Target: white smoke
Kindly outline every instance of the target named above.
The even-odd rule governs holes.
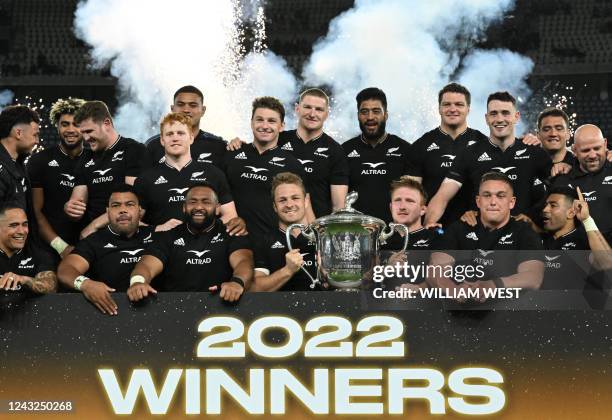
[[[529,92],[523,79],[531,72],[532,64],[530,60],[508,51],[476,51],[461,60],[459,54],[468,50],[482,35],[487,26],[499,19],[513,6],[513,0],[438,0],[433,2],[400,0],[356,0],[354,8],[336,17],[331,23],[328,35],[315,45],[312,56],[302,72],[306,82],[313,85],[326,84],[334,91],[334,108],[326,131],[333,133],[340,142],[355,135],[358,131],[355,96],[363,88],[377,86],[387,93],[389,114],[388,129],[411,142],[440,123],[437,108],[437,93],[461,68],[461,74],[453,79],[463,82],[472,93],[472,109],[468,121],[470,125],[488,132],[484,123],[484,104],[489,93],[502,89],[527,97]]]
[[[290,102],[296,89],[294,77],[284,68],[284,61],[271,53],[253,53],[242,62],[240,23],[242,9],[234,2],[210,0],[185,0],[173,5],[164,0],[88,0],[80,3],[75,14],[75,29],[78,36],[92,46],[93,65],[99,68],[111,62],[111,73],[119,79],[120,104],[115,117],[118,130],[123,134],[143,141],[156,132],[156,124],[169,109],[174,91],[182,85],[195,85],[204,92],[207,109],[202,125],[205,130],[229,137],[240,135],[246,137],[249,131],[250,103],[255,95],[265,94],[275,96],[284,101]],[[278,77],[279,71],[284,77]]]
[[[0,111],[7,105],[11,104],[13,100],[14,96],[13,92],[9,90],[3,90],[1,91],[0,92]]]

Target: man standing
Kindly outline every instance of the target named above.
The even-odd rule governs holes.
[[[440,250],[474,250],[467,264],[474,266],[479,265],[484,268],[482,278],[475,274],[474,278],[459,282],[446,276],[427,278],[433,287],[454,288],[517,288],[538,289],[542,282],[544,271],[544,264],[532,250],[542,250],[541,240],[527,223],[514,220],[511,216],[511,209],[515,206],[516,200],[511,182],[504,173],[490,172],[482,176],[476,199],[479,215],[477,226],[473,226],[461,221],[451,224],[434,248]],[[431,264],[443,267],[455,264],[455,257],[443,251],[437,251],[432,254]],[[480,299],[484,298],[484,294],[480,292]]]
[[[612,218],[609,211],[612,207],[612,164],[606,160],[607,146],[607,140],[597,126],[590,124],[586,124],[579,127],[574,133],[574,144],[572,149],[578,162],[568,174],[556,177],[553,181],[553,185],[563,185],[581,189],[585,201],[589,204],[590,212],[598,222],[600,229],[609,242],[612,231]]]
[[[71,220],[66,214],[63,209],[64,204],[69,200],[75,185],[75,168],[80,158],[89,159],[90,151],[84,149],[82,138],[78,127],[74,121],[74,114],[86,101],[76,98],[60,99],[53,104],[50,113],[50,121],[57,128],[60,141],[58,145],[48,148],[30,157],[27,166],[28,174],[31,179],[34,210],[38,224],[40,237],[54,249],[62,257],[68,255],[79,238],[79,234],[84,226],[81,222]]]
[[[305,210],[307,203],[305,188],[302,180],[297,175],[287,172],[283,172],[276,175],[272,181],[272,197],[274,210],[278,216],[278,228],[267,233],[255,249],[255,277],[251,291],[307,291],[311,290],[312,279],[302,270],[307,270],[311,277],[316,279],[317,273],[315,244],[311,242],[300,232],[291,232],[292,240],[292,250],[287,252],[286,235],[286,230],[289,225],[296,223],[307,224]]]
[[[477,142],[489,140],[480,131],[467,127],[467,117],[470,111],[471,95],[467,88],[457,83],[450,83],[442,88],[438,95],[438,111],[440,115],[440,126],[426,133],[411,145],[410,160],[415,169],[414,174],[423,184],[425,191],[429,197],[433,197],[446,177],[453,162],[461,151]],[[472,199],[473,193],[471,185],[464,184],[458,193],[449,203],[439,222],[445,225],[456,220],[467,210]]]
[[[490,130],[489,141],[477,142],[461,151],[453,162],[447,175],[429,204],[425,219],[426,226],[437,223],[445,212],[448,204],[464,184],[473,185],[473,192],[478,190],[481,177],[489,171],[497,171],[505,175],[512,183],[516,196],[516,204],[513,208],[513,214],[526,213],[536,204],[531,192],[536,179],[545,180],[550,176],[552,164],[549,155],[540,147],[525,144],[515,138],[515,125],[519,121],[520,115],[516,108],[516,99],[507,92],[497,92],[489,95],[487,102],[487,113],[485,117]]]
[[[117,133],[114,127],[111,115],[106,105],[100,101],[89,101],[82,105],[75,115],[74,120],[78,125],[84,140],[91,146],[92,156],[85,159],[80,159],[76,169],[75,185],[69,201],[65,205],[64,209],[67,215],[74,220],[79,220],[84,217],[88,224],[80,235],[84,237],[107,225],[108,221],[106,210],[109,196],[116,187],[125,183],[133,185],[135,178],[140,175],[145,148],[142,144],[132,139],[123,137]]]
[[[253,134],[253,142],[248,144],[226,156],[225,170],[236,204],[238,214],[245,219],[249,233],[256,243],[268,232],[277,228],[278,221],[269,197],[272,179],[279,172],[292,172],[304,178],[304,172],[301,164],[291,153],[278,147],[278,137],[284,126],[285,109],[278,99],[270,97],[262,97],[254,100],[252,108],[251,126]],[[314,219],[311,207],[307,205],[306,214],[309,221]]]
[[[111,292],[125,292],[129,285],[129,279],[132,269],[142,256],[145,250],[153,241],[153,227],[139,227],[141,209],[138,198],[132,186],[126,184],[115,188],[109,198],[107,210],[109,225],[78,242],[72,253],[63,259],[58,268],[58,275],[60,282],[68,288],[78,290],[104,314],[117,315],[117,306],[111,296]]]
[[[183,209],[186,222],[171,230],[161,233],[154,244],[144,254],[131,273],[130,286],[127,292],[130,301],[137,301],[157,292],[149,283],[161,274],[161,278],[156,280],[163,291],[220,291],[220,297],[227,301],[237,301],[249,287],[253,274],[253,256],[250,246],[248,236],[230,236],[221,222],[216,216],[219,204],[217,194],[210,185],[200,184],[191,187],[187,192]]]
[[[383,91],[374,87],[363,89],[356,97],[359,123],[362,134],[341,144],[348,159],[350,176],[349,187],[350,191],[357,191],[359,195],[354,207],[364,213],[381,219],[388,222],[392,219],[388,205],[389,199],[388,187],[392,180],[397,179],[404,175],[413,175],[413,169],[408,160],[410,145],[404,140],[392,134],[386,133],[386,124],[388,116],[386,95]]]
[[[54,261],[52,255],[38,245],[36,241],[28,240],[29,228],[26,213],[18,204],[9,202],[0,207],[0,290],[20,290],[23,286],[33,293],[42,294],[54,292],[57,288],[57,281],[55,273]]]
[[[24,160],[39,142],[39,127],[40,119],[36,112],[25,106],[18,105],[5,107],[0,114],[0,204],[10,202],[16,202],[24,209],[30,222],[29,229],[31,233],[31,240],[36,240],[37,233],[35,213],[33,207],[31,187],[24,165]]]
[[[190,129],[190,118],[186,115],[175,113],[169,113],[160,123],[161,140],[165,153],[163,161],[145,170],[136,180],[134,186],[136,191],[141,199],[141,205],[146,211],[144,222],[157,226],[157,230],[169,230],[182,222],[182,208],[185,198],[185,193],[190,186],[204,182],[211,184],[219,194],[221,218],[223,222],[232,224],[227,226],[234,233],[243,233],[244,223],[241,219],[237,221],[237,214],[226,177],[218,167],[208,163],[200,163],[193,161],[190,151],[190,145],[194,142]]]
[[[200,122],[206,111],[206,107],[203,103],[203,93],[197,88],[190,85],[179,88],[175,93],[173,99],[173,103],[170,108],[172,112],[184,114],[191,119],[190,129],[194,140],[191,146],[191,155],[196,162],[201,163],[211,163],[218,167],[222,165],[226,151],[226,143],[222,138],[210,133],[204,131],[200,129]],[[160,140],[160,135],[156,135],[147,140],[146,143],[149,165],[153,165],[160,162],[164,155],[164,150]]]

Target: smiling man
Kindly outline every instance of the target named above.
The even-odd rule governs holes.
[[[107,226],[77,243],[72,253],[63,259],[58,268],[58,275],[60,282],[68,288],[78,290],[103,313],[110,315],[117,315],[117,306],[109,293],[114,292],[125,292],[129,285],[129,277],[133,268],[142,256],[145,250],[153,241],[153,228],[144,226],[139,227],[141,209],[138,198],[132,186],[126,184],[115,187],[109,198],[106,211],[109,221]]]
[[[254,100],[252,106],[251,127],[254,141],[237,150],[227,154],[224,167],[236,205],[237,212],[247,222],[247,229],[254,242],[260,241],[267,232],[277,229],[278,220],[270,199],[269,194],[273,177],[280,172],[293,172],[304,179],[305,173],[302,165],[291,153],[279,147],[278,142],[279,134],[284,128],[285,109],[278,99],[271,97],[261,97]],[[314,216],[311,207],[307,206],[306,212],[308,220],[313,220]]]
[[[89,101],[82,105],[75,114],[74,121],[78,125],[84,141],[89,144],[92,151],[92,156],[80,160],[76,170],[75,186],[71,195],[70,200],[66,202],[64,209],[67,215],[74,220],[80,220],[84,218],[88,224],[80,236],[86,236],[107,225],[108,221],[106,211],[109,196],[116,186],[126,183],[132,185],[141,171],[143,164],[143,157],[146,151],[144,145],[132,139],[123,137],[115,130],[112,118],[106,104],[100,101]]]
[[[521,117],[516,107],[516,99],[507,92],[496,92],[488,96],[485,118],[489,129],[489,141],[479,141],[467,147],[455,158],[447,175],[429,204],[424,223],[430,225],[438,222],[444,213],[448,204],[466,182],[474,191],[478,191],[481,177],[489,171],[496,171],[505,175],[511,182],[516,195],[516,204],[512,209],[513,214],[528,213],[536,203],[532,188],[536,179],[545,180],[550,177],[552,162],[549,156],[541,147],[525,144],[515,137],[515,127]]]

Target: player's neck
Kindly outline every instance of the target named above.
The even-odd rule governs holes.
[[[118,132],[113,129],[110,130],[108,135],[106,144],[103,150],[108,150],[114,146],[120,139],[121,137],[118,133]]]
[[[192,126],[191,129],[192,134],[195,141],[195,139],[199,133],[200,129],[199,125],[195,126]]]
[[[496,145],[503,151],[512,146],[516,140],[514,132],[513,132],[508,136],[499,138],[499,137],[490,136],[490,140],[491,142]]]
[[[274,141],[266,142],[261,142],[255,139],[253,141],[253,145],[257,151],[261,154],[268,150],[272,149],[276,147],[278,142],[278,136]]]
[[[314,131],[305,129],[305,128],[298,125],[297,129],[296,130],[298,137],[305,143],[306,143],[312,140],[321,136],[323,132],[323,128],[322,127],[319,129]]]
[[[3,244],[0,243],[0,250],[6,255],[10,258],[11,257],[19,250],[15,250],[8,247]]]
[[[11,137],[3,138],[0,142],[4,147],[12,159],[13,160],[17,160],[18,156],[17,147],[15,141],[11,141]]]
[[[510,214],[508,214],[508,215],[502,222],[498,223],[486,221],[481,217],[480,220],[482,224],[486,229],[491,230],[496,230],[501,228],[508,224],[510,220]]]
[[[562,227],[562,228],[555,232],[553,234],[554,239],[557,239],[571,232],[576,229],[575,225],[572,219]]]
[[[567,151],[564,147],[560,149],[555,151],[547,151],[553,163],[559,163],[563,161],[566,155]]]
[[[62,152],[66,155],[72,159],[76,158],[76,157],[80,156],[83,150],[83,146],[81,142],[78,146],[77,146],[73,148],[66,148],[64,144],[60,143],[59,146]]]
[[[381,136],[374,138],[367,137],[362,133],[361,137],[363,141],[367,142],[369,144],[373,147],[374,147],[381,143],[387,138],[388,134],[386,130]]]
[[[462,124],[457,126],[450,126],[443,123],[441,123],[440,127],[441,131],[442,131],[447,134],[454,140],[460,135],[467,130],[467,121]]]
[[[166,164],[178,170],[180,170],[186,166],[192,159],[191,155],[192,154],[188,153],[183,155],[174,156],[166,154],[165,159]]]

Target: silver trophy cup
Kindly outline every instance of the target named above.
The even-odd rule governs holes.
[[[403,252],[407,248],[409,236],[407,226],[400,224],[390,223],[387,231],[385,222],[377,218],[363,214],[351,207],[359,195],[355,191],[346,196],[345,208],[337,211],[330,215],[319,218],[309,225],[293,224],[286,229],[286,238],[288,247],[291,251],[291,233],[294,229],[298,229],[311,241],[316,244],[318,269],[316,280],[303,268],[312,281],[311,288],[315,287],[317,283],[326,283],[340,290],[357,289],[372,275],[374,265],[378,263],[378,255],[380,246],[396,231],[404,233]]]

